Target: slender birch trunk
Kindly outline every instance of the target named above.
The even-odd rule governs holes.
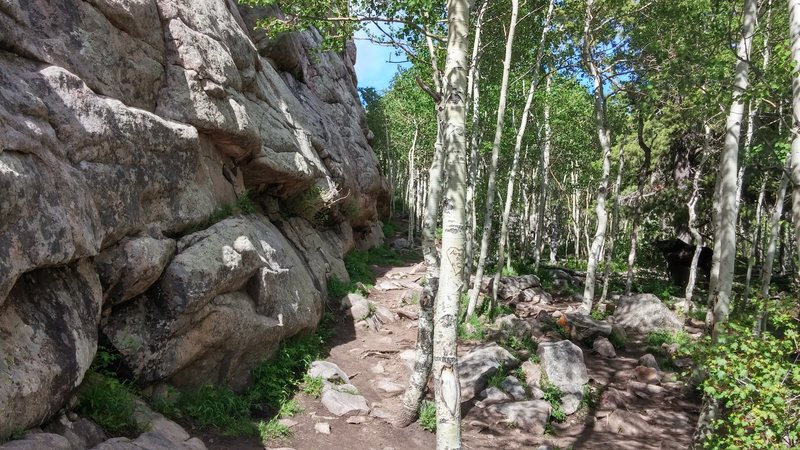
[[[501,224],[500,239],[498,253],[499,258],[494,279],[492,294],[492,301],[496,303],[499,283],[503,265],[505,261],[505,251],[508,235],[508,224],[514,193],[514,186],[518,169],[523,138],[527,127],[528,117],[538,85],[541,62],[544,55],[544,49],[550,21],[553,13],[555,0],[550,0],[542,31],[531,77],[531,82],[516,136],[512,166],[508,181],[505,201]],[[537,232],[540,231],[541,214],[537,220]],[[539,197],[539,204],[544,205],[544,197]],[[543,171],[541,176],[545,179],[547,174]],[[541,240],[537,234],[537,246]],[[514,12],[511,17],[516,17]],[[507,261],[510,263],[510,256]]]
[[[469,2],[465,0],[448,0],[448,32],[447,57],[444,73],[443,103],[445,107],[446,127],[444,131],[447,160],[448,183],[443,204],[443,229],[440,285],[436,299],[434,326],[433,370],[436,405],[437,432],[436,439],[438,450],[461,449],[461,400],[458,374],[456,328],[458,321],[459,298],[464,286],[463,281],[466,216],[465,212],[466,180],[465,116],[466,110],[465,104],[467,83]]]
[[[483,1],[476,18],[472,55],[468,77],[468,94],[472,108],[470,150],[468,166],[469,170],[466,198],[467,217],[468,223],[466,234],[466,249],[464,277],[465,284],[469,284],[469,279],[471,274],[474,257],[475,223],[475,186],[478,179],[477,174],[477,166],[480,132],[479,96],[480,67],[482,24],[489,1]]]
[[[700,188],[699,184],[701,177],[703,168],[709,156],[710,148],[709,150],[711,131],[710,126],[706,123],[704,127],[703,157],[695,172],[693,179],[693,189],[691,198],[687,204],[689,215],[689,227],[695,247],[690,267],[689,276],[685,292],[686,303],[687,307],[691,304],[696,281],[699,258],[703,245],[703,238],[697,227],[696,205],[700,199]]]
[[[550,160],[550,152],[552,132],[550,125],[550,109],[551,77],[548,75],[546,79],[546,93],[544,107],[544,139],[541,156],[540,165],[542,172],[540,179],[540,201],[538,211],[538,217],[536,235],[536,239],[534,247],[534,270],[538,270],[541,259],[541,254],[543,250],[542,239],[544,228],[545,209],[548,196],[548,183]],[[551,261],[554,257],[554,253],[551,245]]]
[[[792,220],[794,225],[795,245],[796,253],[800,253],[800,0],[788,0],[791,49],[792,59],[794,63],[792,84],[793,100],[792,141],[790,157],[790,180],[793,186],[792,197]]]
[[[406,202],[408,205],[409,210],[408,219],[408,240],[410,245],[413,245],[416,211],[416,194],[415,171],[414,166],[415,152],[419,131],[419,127],[415,120],[414,125],[414,131],[411,146],[408,155],[408,174],[409,178],[407,186],[408,193]]]
[[[618,224],[619,218],[619,208],[621,184],[624,164],[624,152],[625,140],[623,139],[619,146],[619,151],[618,170],[614,188],[614,193],[615,197],[612,212],[612,218],[608,241],[608,248],[605,255],[605,261],[603,287],[600,301],[606,301],[610,282],[610,267],[612,262],[615,242],[615,232],[620,229]]]
[[[640,108],[639,113],[637,131],[637,138],[638,144],[643,153],[643,159],[637,177],[638,185],[636,197],[634,201],[634,210],[631,233],[630,248],[627,262],[628,266],[626,280],[625,295],[630,296],[632,291],[634,275],[634,268],[636,257],[638,241],[638,236],[641,219],[641,204],[644,193],[644,188],[648,175],[650,171],[651,149],[644,139],[644,119],[642,110]]]
[[[594,296],[596,267],[606,232],[608,216],[605,206],[610,170],[610,133],[605,122],[605,101],[602,76],[591,55],[592,46],[591,26],[594,0],[587,0],[586,19],[584,24],[582,58],[587,69],[593,81],[594,93],[594,110],[596,127],[603,157],[602,176],[596,199],[597,226],[594,239],[589,252],[585,285],[581,309],[588,314],[591,310]]]
[[[760,188],[756,211],[756,215],[751,235],[751,242],[748,253],[748,259],[745,283],[743,295],[744,300],[749,302],[750,292],[750,286],[752,274],[752,270],[755,257],[756,249],[758,245],[758,232],[761,224],[762,206],[763,205],[766,188],[766,176]]]
[[[762,270],[761,277],[760,297],[762,302],[761,311],[756,320],[755,331],[758,336],[765,329],[766,321],[766,314],[769,298],[770,285],[776,248],[780,233],[780,219],[783,213],[783,206],[788,185],[789,180],[786,170],[783,170],[774,208],[772,216],[770,220],[770,230],[769,241]]]
[[[731,106],[726,124],[725,144],[720,159],[718,173],[720,184],[718,193],[720,209],[715,211],[718,217],[719,227],[716,231],[714,252],[719,254],[717,283],[713,291],[709,292],[709,301],[713,303],[713,329],[716,336],[717,325],[727,321],[730,308],[730,301],[733,279],[736,248],[736,237],[737,207],[736,200],[738,159],[741,124],[745,109],[743,96],[749,85],[748,79],[752,41],[757,15],[757,0],[746,0],[740,41],[737,47],[737,58]]]
[[[720,209],[715,210],[719,227],[715,230],[715,240],[714,253],[719,255],[719,259],[714,265],[714,271],[718,273],[717,284],[709,293],[709,302],[713,304],[712,338],[715,342],[719,334],[720,325],[728,320],[733,279],[736,248],[736,225],[737,219],[736,188],[740,131],[745,106],[743,96],[749,85],[748,79],[752,41],[756,23],[758,6],[756,0],[745,0],[741,37],[737,47],[737,57],[731,105],[726,123],[725,142],[721,156],[718,170],[719,188],[718,192]],[[719,409],[719,401],[707,395],[704,399],[694,438],[695,445],[704,442],[711,431],[711,425],[718,415]],[[800,59],[800,44],[793,41],[793,49],[796,43]],[[800,153],[800,142],[798,142],[798,153]],[[790,5],[798,0],[790,0]],[[794,87],[800,88],[800,83]],[[800,111],[800,101],[797,109]]]
[[[467,312],[467,316],[472,315],[476,308],[478,298],[480,294],[480,289],[490,242],[492,227],[493,206],[496,187],[496,175],[506,110],[508,82],[511,65],[511,61],[519,4],[518,0],[512,0],[512,10],[503,64],[503,70],[500,90],[495,133],[492,149],[492,156],[486,195],[486,208],[482,233],[481,248],[473,288],[470,294]]]

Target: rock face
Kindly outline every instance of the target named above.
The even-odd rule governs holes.
[[[620,298],[619,302],[614,314],[614,319],[615,323],[629,330],[641,333],[647,333],[651,331],[663,329],[682,329],[682,324],[672,311],[667,308],[657,297],[652,294],[639,294],[630,296],[624,296]]]
[[[318,52],[321,37],[313,32],[288,34],[272,41],[252,28],[268,11],[243,8],[231,0],[140,0],[128,1],[36,0],[3,4],[0,11],[0,197],[0,372],[10,377],[0,384],[0,439],[15,429],[38,425],[60,408],[80,383],[93,358],[100,329],[135,377],[144,382],[166,380],[186,387],[209,381],[242,387],[254,362],[268,357],[282,339],[315,326],[320,316],[328,277],[348,278],[341,259],[346,250],[377,244],[383,238],[376,205],[389,194],[368,141],[369,132],[356,89],[353,45],[342,54]],[[207,226],[212,215],[217,222],[244,195],[253,200],[256,207],[241,208],[247,213]]]
[[[475,349],[460,359],[458,363],[459,380],[461,391],[461,398],[462,402],[469,401],[485,388],[489,377],[490,377],[502,367],[509,368],[514,368],[520,363],[512,354],[502,347],[496,344],[490,344]]]

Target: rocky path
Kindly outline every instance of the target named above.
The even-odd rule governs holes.
[[[485,342],[460,342],[462,389],[465,399],[473,398],[463,403],[463,448],[468,449],[524,448],[625,449],[688,449],[699,407],[696,399],[687,398],[686,388],[673,373],[659,370],[656,359],[645,355],[643,344],[631,336],[625,350],[606,349],[596,343],[594,348],[571,344],[545,324],[549,321],[566,323],[580,339],[572,339],[582,344],[594,332],[592,322],[579,324],[570,313],[576,304],[556,295],[555,301],[517,304],[517,315],[506,316],[487,326]],[[343,300],[345,312],[336,324],[327,361],[335,366],[316,364],[315,375],[321,374],[339,383],[330,383],[319,400],[298,392],[296,399],[304,410],[287,421],[292,431],[292,436],[262,443],[267,449],[431,449],[435,447],[434,434],[423,429],[416,423],[402,430],[389,424],[400,408],[402,393],[409,376],[416,336],[416,300],[422,288],[419,284],[425,270],[421,263],[401,267],[373,267],[378,279],[366,300],[354,294]],[[592,407],[582,404],[562,422],[546,424],[549,406],[537,388],[541,371],[549,373],[544,348],[555,350],[558,359],[570,358],[559,351],[577,352],[577,360],[584,359],[587,385],[595,392],[596,400]],[[508,343],[508,335],[532,333],[539,347],[538,358],[523,350],[512,355],[491,340]],[[526,378],[528,389],[514,394],[515,377],[500,389],[487,387],[488,377],[504,364],[507,372]],[[209,449],[248,449],[265,448],[252,440],[233,440],[217,437],[205,437]],[[539,299],[536,294],[524,293],[516,298]],[[609,352],[616,353],[614,357],[600,356]]]

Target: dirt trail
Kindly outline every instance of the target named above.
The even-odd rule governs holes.
[[[410,372],[410,364],[400,356],[414,350],[416,335],[416,311],[415,296],[421,288],[417,283],[424,274],[424,265],[412,263],[401,267],[372,267],[378,278],[369,296],[370,301],[400,314],[397,321],[383,324],[377,331],[342,317],[335,325],[328,360],[344,370],[371,408],[370,416],[351,420],[335,417],[324,408],[320,401],[298,392],[296,399],[305,410],[291,419],[296,421],[290,438],[266,442],[266,448],[290,448],[300,450],[350,449],[359,450],[410,450],[435,448],[435,436],[415,423],[400,430],[387,423],[400,409],[402,392],[388,393],[378,387],[394,383],[405,388]],[[552,448],[597,449],[679,449],[688,448],[699,408],[697,402],[686,398],[682,383],[669,381],[675,377],[668,372],[661,372],[662,383],[646,385],[635,382],[635,370],[640,356],[646,352],[633,341],[626,351],[620,352],[616,358],[605,358],[582,346],[591,385],[602,394],[599,410],[610,401],[622,406],[600,413],[583,408],[562,423],[554,423],[550,435],[532,435],[523,430],[507,427],[485,409],[477,408],[472,401],[463,404],[463,449],[502,449],[533,448],[545,444]],[[256,449],[265,448],[255,439],[230,439],[207,435],[205,440],[210,449]],[[575,303],[558,302],[543,307],[549,311],[564,310]],[[315,432],[315,423],[330,423],[330,435]],[[479,343],[462,343],[458,352],[463,355]],[[556,340],[561,338],[549,335],[542,340]]]

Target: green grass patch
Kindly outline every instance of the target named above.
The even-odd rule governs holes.
[[[502,345],[511,351],[517,357],[522,350],[527,351],[529,356],[532,355],[536,355],[538,348],[538,343],[529,335],[522,338],[521,339],[514,335],[510,335],[503,341]]]
[[[250,419],[251,402],[244,396],[238,395],[228,388],[223,386],[205,385],[195,390],[182,393],[177,403],[177,408],[197,426],[204,429],[216,429],[227,435],[255,435],[257,429]]]
[[[322,377],[312,377],[305,373],[302,385],[301,390],[306,394],[313,398],[320,398],[323,386],[323,381]]]
[[[474,314],[466,318],[466,322],[458,323],[457,332],[459,339],[471,341],[480,341],[484,339],[485,335],[485,327],[483,322],[479,316]]]
[[[246,191],[239,195],[235,204],[235,209],[244,214],[254,214],[257,210],[255,203],[251,198],[249,191]]]
[[[91,370],[86,375],[77,393],[78,401],[77,409],[78,413],[89,418],[108,432],[114,435],[134,436],[144,431],[137,423],[134,417],[136,406],[135,402],[136,398],[131,387],[125,382],[119,380],[107,374]]]
[[[257,424],[257,431],[262,441],[286,438],[291,436],[292,432],[288,426],[281,424],[276,417],[266,422],[262,421]]]
[[[504,365],[501,365],[490,377],[487,382],[488,386],[497,388],[501,390],[501,385],[507,376],[507,370]]]
[[[673,344],[677,344],[679,349],[684,348],[691,344],[692,341],[690,336],[685,331],[656,330],[651,332],[645,337],[646,351],[653,353],[664,354],[664,349],[662,348],[662,344],[672,345]]]
[[[394,222],[390,221],[385,223],[384,222],[382,229],[384,236],[388,238],[391,237],[396,236],[394,235],[398,232],[399,226]]]
[[[436,431],[436,409],[434,403],[427,401],[423,401],[421,407],[418,421],[421,427],[426,430],[432,433]]]

